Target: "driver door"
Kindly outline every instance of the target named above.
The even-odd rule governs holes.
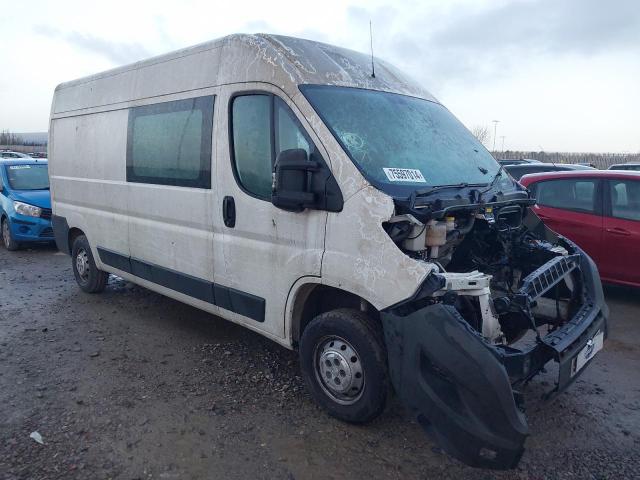
[[[307,209],[300,212],[287,211],[276,207],[271,203],[272,175],[275,158],[280,151],[299,147],[310,153],[319,143],[302,124],[304,120],[290,100],[280,95],[276,87],[259,84],[248,84],[240,92],[237,85],[225,87],[220,99],[228,107],[227,124],[218,130],[229,132],[228,148],[220,147],[217,157],[219,161],[216,178],[220,202],[217,209],[222,219],[222,233],[220,242],[216,247],[216,255],[223,260],[223,265],[216,269],[216,284],[225,286],[229,293],[216,293],[216,303],[239,322],[277,338],[284,339],[284,315],[288,293],[295,281],[304,276],[319,276],[325,236],[326,211]]]

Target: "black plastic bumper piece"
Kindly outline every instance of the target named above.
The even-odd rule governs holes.
[[[536,299],[541,290],[540,285],[546,291],[546,284],[550,285],[554,284],[550,277],[560,278],[565,272],[578,268],[583,288],[581,301],[582,305],[569,321],[559,328],[539,339],[536,345],[526,350],[518,350],[501,346],[494,347],[498,352],[515,388],[527,381],[541,370],[548,361],[553,360],[559,364],[559,374],[554,389],[547,393],[549,399],[565,390],[578,378],[585,368],[578,372],[573,372],[572,364],[576,355],[600,332],[607,336],[609,310],[604,300],[604,296],[596,265],[582,250],[570,241],[563,239],[566,244],[576,252],[574,255],[556,258],[564,263],[550,262],[545,272],[542,268],[530,275],[532,280],[523,287],[530,299]]]
[[[60,251],[67,254],[71,254],[71,247],[69,244],[69,227],[66,218],[61,216],[52,215],[51,221],[55,240],[57,247]]]
[[[470,466],[498,469],[508,469],[516,466],[522,454],[528,427],[523,413],[517,408],[509,377],[494,350],[467,324],[454,307],[441,304],[434,304],[406,316],[399,316],[389,312],[381,313],[387,347],[390,372],[396,392],[420,423],[445,451]]]
[[[471,466],[506,470],[516,466],[521,456],[528,429],[525,417],[516,404],[522,399],[514,390],[522,386],[552,360],[559,363],[558,380],[549,397],[566,389],[587,367],[575,373],[572,363],[577,354],[601,331],[606,337],[608,312],[596,266],[588,256],[572,243],[562,239],[576,253],[549,262],[529,276],[523,287],[523,296],[533,301],[572,271],[578,270],[582,285],[582,306],[566,324],[536,341],[531,347],[521,350],[501,345],[491,345],[469,325],[453,306],[440,303],[423,307],[405,315],[406,308],[392,308],[381,312],[392,382],[397,394],[421,424],[446,452]]]

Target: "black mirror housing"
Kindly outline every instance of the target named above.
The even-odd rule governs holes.
[[[318,169],[317,163],[308,160],[307,152],[302,149],[289,149],[279,153],[276,159],[273,187],[272,199],[272,203],[277,206],[284,209],[298,211],[303,210],[308,205],[314,203],[314,196],[309,187],[310,173]]]
[[[334,211],[341,211],[343,203],[342,196],[338,186],[333,176],[321,157],[314,153],[309,157],[304,149],[289,149],[281,152],[277,155],[273,181],[272,203],[277,207],[292,211],[301,211],[307,208]]]

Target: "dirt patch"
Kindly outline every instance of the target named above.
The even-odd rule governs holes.
[[[551,388],[553,370],[534,379],[527,392],[527,411],[531,432],[520,467],[511,472],[490,472],[468,468],[445,455],[406,417],[401,406],[395,401],[380,419],[366,426],[347,425],[329,417],[313,403],[303,387],[296,354],[238,326],[133,285],[112,278],[105,294],[85,295],[75,285],[68,257],[49,247],[11,253],[0,249],[0,479],[74,478],[356,478],[450,478],[454,479],[638,478],[640,464],[640,376],[637,372],[640,359],[640,298],[633,289],[606,289],[611,313],[611,340],[582,377],[565,393],[549,404],[541,401],[542,394]],[[35,430],[42,436],[44,446],[29,437]]]

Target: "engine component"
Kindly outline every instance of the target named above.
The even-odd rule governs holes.
[[[455,225],[455,217],[449,216],[447,216],[445,220],[446,222],[446,226],[447,232],[450,232],[454,230],[456,226]]]
[[[466,273],[453,273],[451,272],[439,274],[445,278],[445,288],[435,292],[434,296],[439,296],[444,297],[449,293],[454,292],[461,296],[476,297],[479,303],[481,317],[482,319],[482,335],[488,340],[494,343],[502,343],[503,337],[499,321],[493,311],[490,293],[490,285],[492,276],[477,271]]]
[[[438,259],[439,247],[446,245],[447,241],[447,223],[442,221],[430,220],[426,225],[426,234],[425,245],[430,248],[429,254],[429,258]]]

